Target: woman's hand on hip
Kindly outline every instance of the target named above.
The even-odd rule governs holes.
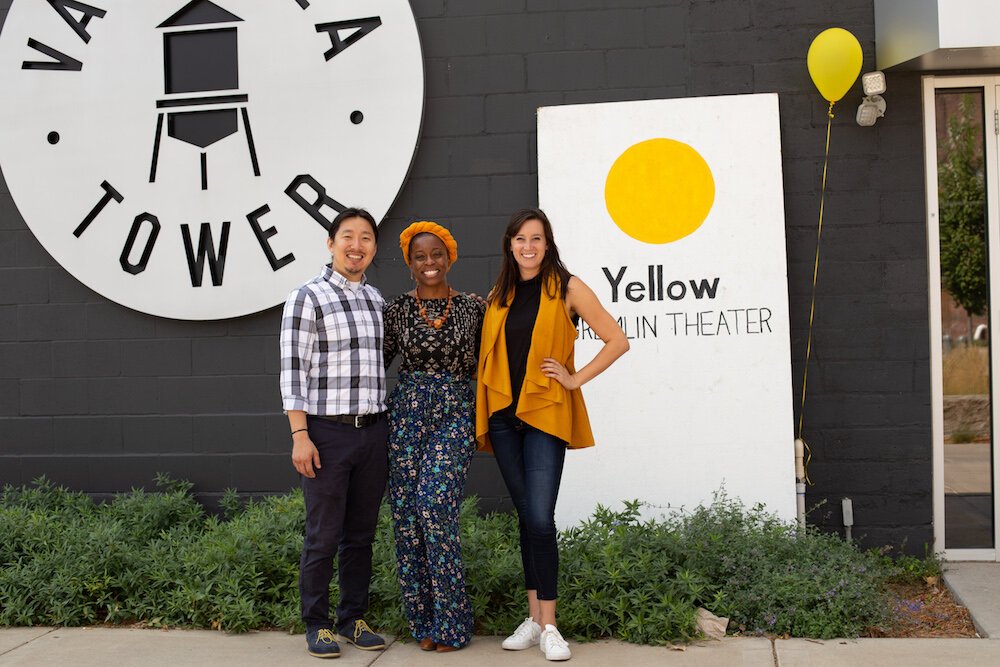
[[[573,373],[572,375],[565,366],[553,358],[545,358],[541,365],[542,374],[548,377],[553,378],[568,390],[574,390],[579,388],[580,384]]]

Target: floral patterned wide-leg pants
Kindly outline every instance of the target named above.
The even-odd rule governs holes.
[[[390,505],[395,537],[398,579],[401,587],[404,608],[414,639],[430,638],[437,643],[460,647],[470,642],[473,626],[472,608],[465,589],[460,540],[459,513],[468,467],[475,448],[474,431],[474,391],[469,379],[442,374],[403,372],[389,402],[389,481]]]

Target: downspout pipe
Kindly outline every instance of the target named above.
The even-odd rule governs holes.
[[[796,500],[796,513],[798,525],[801,531],[806,528],[805,511],[806,506],[805,502],[806,484],[804,460],[804,454],[805,448],[804,441],[800,438],[796,438],[794,442],[795,456]]]

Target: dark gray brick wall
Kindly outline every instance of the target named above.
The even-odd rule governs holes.
[[[498,239],[511,209],[536,203],[535,110],[543,105],[778,91],[780,102],[792,331],[793,390],[800,391],[826,113],[804,65],[811,38],[827,27],[839,24],[860,37],[869,69],[873,67],[873,0],[411,0],[425,51],[426,105],[421,143],[410,178],[382,226],[382,250],[370,274],[387,296],[408,289],[409,281],[394,239],[412,219],[435,219],[453,228],[463,251],[451,278],[462,289],[485,293],[498,267]],[[280,413],[277,392],[277,308],[237,320],[197,323],[153,318],[105,301],[64,272],[42,249],[19,217],[0,175],[0,482],[24,483],[40,475],[98,495],[148,484],[157,471],[192,480],[200,496],[212,502],[228,486],[250,494],[283,491],[296,484],[288,460],[287,424]],[[872,544],[906,544],[916,554],[931,537],[931,450],[928,366],[928,316],[919,78],[915,75],[889,74],[889,114],[874,128],[856,127],[850,101],[836,112],[805,436],[812,448],[810,506],[829,499],[811,520],[834,528],[840,524],[840,497],[853,497],[858,534]],[[504,489],[490,457],[474,458],[467,489],[483,498],[484,509],[504,507]],[[0,23],[10,2],[0,0]]]

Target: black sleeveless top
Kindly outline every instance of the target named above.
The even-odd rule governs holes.
[[[527,359],[530,348],[533,331],[539,308],[542,285],[540,274],[531,279],[517,282],[505,324],[505,339],[513,399],[511,405],[496,412],[496,414],[511,417],[515,416],[519,397],[525,376]]]

